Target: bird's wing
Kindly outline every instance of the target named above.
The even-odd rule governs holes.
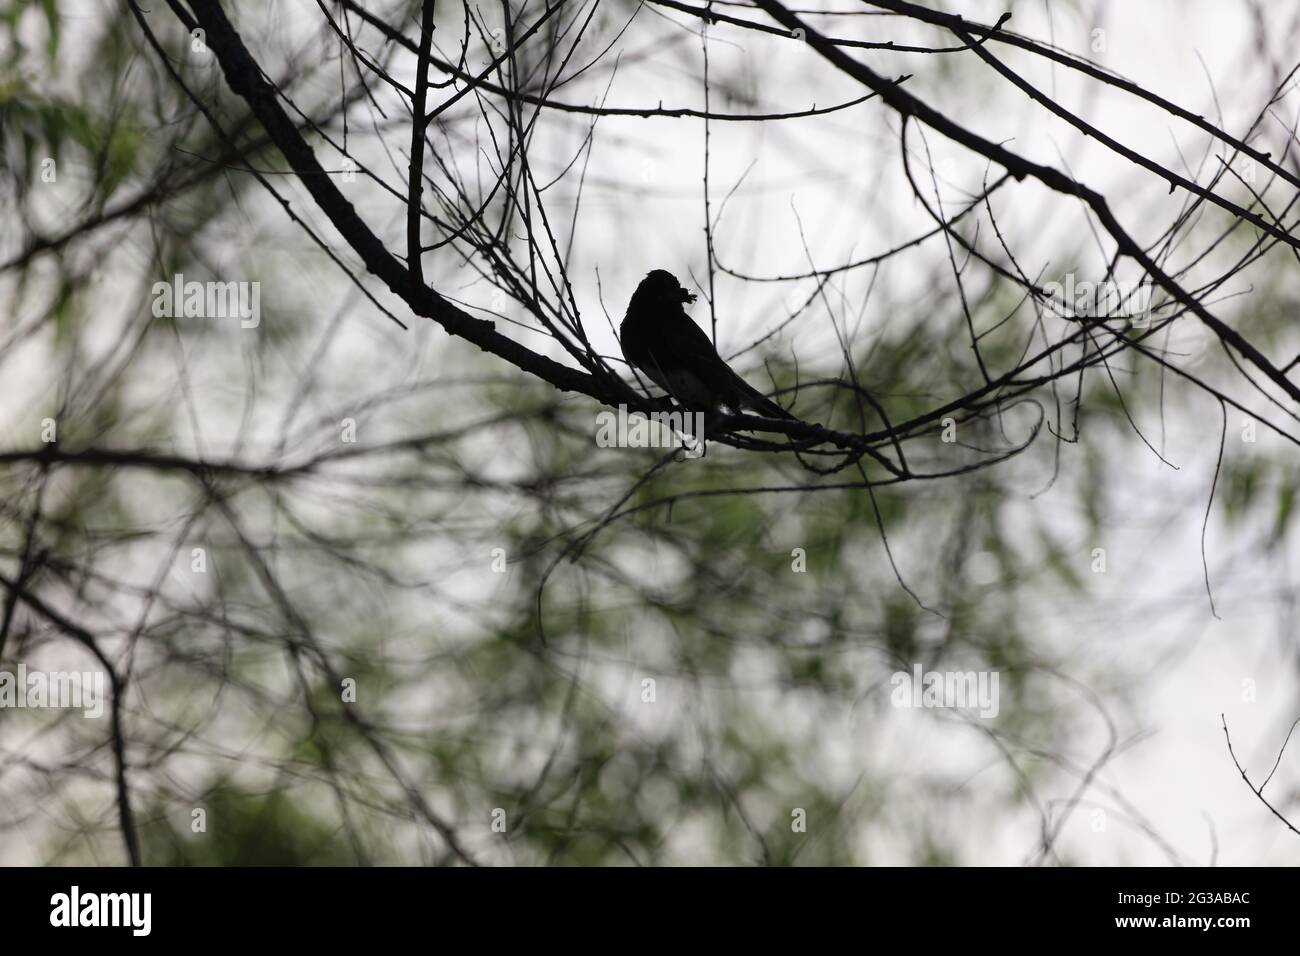
[[[656,350],[663,349],[663,361],[705,371],[714,371],[726,367],[706,333],[679,307],[676,312],[666,317],[663,334],[656,344]]]
[[[734,372],[719,355],[707,334],[679,307],[675,312],[665,315],[653,338],[646,337],[639,326],[631,328],[625,323],[622,343],[626,357],[637,365],[654,381],[683,403],[696,408],[714,408],[724,404],[736,411],[746,408],[766,417],[791,418],[789,414],[750,385]]]
[[[791,418],[788,413],[748,383],[730,368],[720,356],[705,332],[680,309],[678,315],[672,317],[672,329],[675,334],[664,336],[669,353],[665,361],[688,368],[712,384],[715,400],[733,406],[743,406],[766,417]]]
[[[674,325],[668,329],[658,328],[651,334],[644,321],[631,317],[622,324],[620,339],[626,360],[684,405],[697,409],[712,409],[717,403],[716,389],[710,384],[717,377],[715,372],[706,374],[698,357],[698,342],[695,348],[682,345],[678,340],[688,332]],[[694,324],[682,314],[681,320],[694,328]]]

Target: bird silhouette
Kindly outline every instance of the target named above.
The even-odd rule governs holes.
[[[693,411],[715,412],[725,408],[738,413],[744,408],[769,418],[794,419],[789,413],[740,378],[720,357],[708,337],[685,312],[683,305],[697,300],[670,272],[659,269],[649,272],[635,290],[620,329],[620,344],[626,360],[665,390],[682,405]]]

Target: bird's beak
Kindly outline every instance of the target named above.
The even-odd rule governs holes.
[[[697,299],[697,295],[681,288],[680,293],[682,302],[687,303],[694,303]]]

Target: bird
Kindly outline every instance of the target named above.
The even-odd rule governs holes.
[[[764,417],[794,420],[794,416],[748,384],[726,364],[702,329],[687,314],[684,305],[696,302],[696,295],[687,291],[669,270],[657,269],[648,273],[633,293],[619,335],[622,352],[628,363],[666,391],[682,405],[692,411],[717,412],[725,408],[737,414],[745,409]]]

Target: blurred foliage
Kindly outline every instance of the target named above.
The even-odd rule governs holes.
[[[348,287],[255,183],[210,159],[235,145],[241,163],[275,172],[284,162],[254,136],[238,102],[222,100],[233,143],[218,138],[158,66],[121,5],[113,6],[75,72],[81,96],[46,92],[66,43],[54,1],[0,8],[9,61],[0,90],[0,154],[19,229],[4,257],[79,220],[88,226],[76,242],[10,271],[0,363],[49,370],[0,424],[6,448],[31,448],[37,420],[57,417],[63,446],[169,450],[283,468],[325,454],[299,474],[87,467],[48,473],[38,464],[0,470],[0,553],[7,567],[24,554],[30,525],[45,563],[31,584],[92,616],[132,668],[131,752],[145,862],[168,865],[297,865],[455,861],[411,807],[408,786],[454,823],[469,850],[487,862],[853,864],[902,857],[921,866],[971,862],[950,832],[969,811],[951,778],[1000,768],[984,796],[998,809],[1032,814],[1032,786],[1053,772],[1045,759],[1067,730],[1055,696],[1056,652],[1033,627],[1034,612],[1090,595],[1089,555],[1116,495],[1115,449],[1134,447],[1131,412],[1149,428],[1167,388],[1155,365],[1132,362],[1120,388],[1100,372],[1039,402],[1062,441],[1045,432],[1023,460],[956,478],[830,491],[785,458],[711,446],[706,458],[651,471],[665,450],[595,449],[591,402],[569,400],[437,333],[400,333]],[[952,291],[933,291],[906,320],[852,355],[860,381],[900,423],[953,399],[978,380],[969,341],[925,317],[961,315]],[[1002,677],[999,733],[1022,748],[1014,769],[979,729],[890,709],[890,676],[921,661],[927,669],[996,670]],[[221,275],[223,263],[279,292],[261,335],[234,340],[223,329],[149,317],[146,291],[159,277]],[[1295,486],[1289,467],[1262,455],[1225,460],[1219,485],[1221,515],[1234,524],[1265,510],[1274,547],[1293,527]],[[66,791],[89,832],[48,836],[48,859],[88,859],[115,849],[106,781],[71,775],[29,787],[0,776],[6,803],[50,787]],[[909,446],[909,456],[938,470],[1026,438],[1028,412],[961,422],[956,446],[934,434]],[[1015,364],[1031,314],[1010,286],[994,282],[969,302],[988,364]],[[325,127],[337,119],[336,62],[324,57],[285,85]],[[800,391],[797,410],[832,427],[873,430],[882,422],[839,392]],[[37,185],[44,157],[81,171],[55,212]],[[49,21],[43,62],[16,42],[16,24],[28,9]],[[74,735],[72,767],[104,761],[103,736]],[[95,218],[127,195],[146,199],[122,229]],[[911,751],[943,735],[953,765],[920,766]],[[1051,487],[1077,521],[1068,531],[1031,497]],[[45,641],[34,624],[14,635],[3,657],[16,660]],[[1290,314],[1290,299],[1265,289],[1261,328]],[[793,389],[808,371],[771,359],[772,380]],[[360,446],[338,444],[342,418],[359,421]],[[827,480],[887,479],[876,464]],[[185,75],[209,96],[219,84],[187,64]],[[192,548],[205,548],[208,571],[189,573]],[[343,700],[338,677],[356,682],[356,710]],[[192,808],[207,810],[206,833],[189,829]]]
[[[289,791],[281,790],[263,794],[247,793],[227,780],[219,780],[209,787],[198,802],[205,816],[189,818],[188,825],[173,825],[163,810],[147,814],[139,830],[145,858],[150,865],[173,866],[277,866],[344,865],[353,862],[335,827],[298,807]],[[203,831],[197,834],[193,828],[201,818]]]

